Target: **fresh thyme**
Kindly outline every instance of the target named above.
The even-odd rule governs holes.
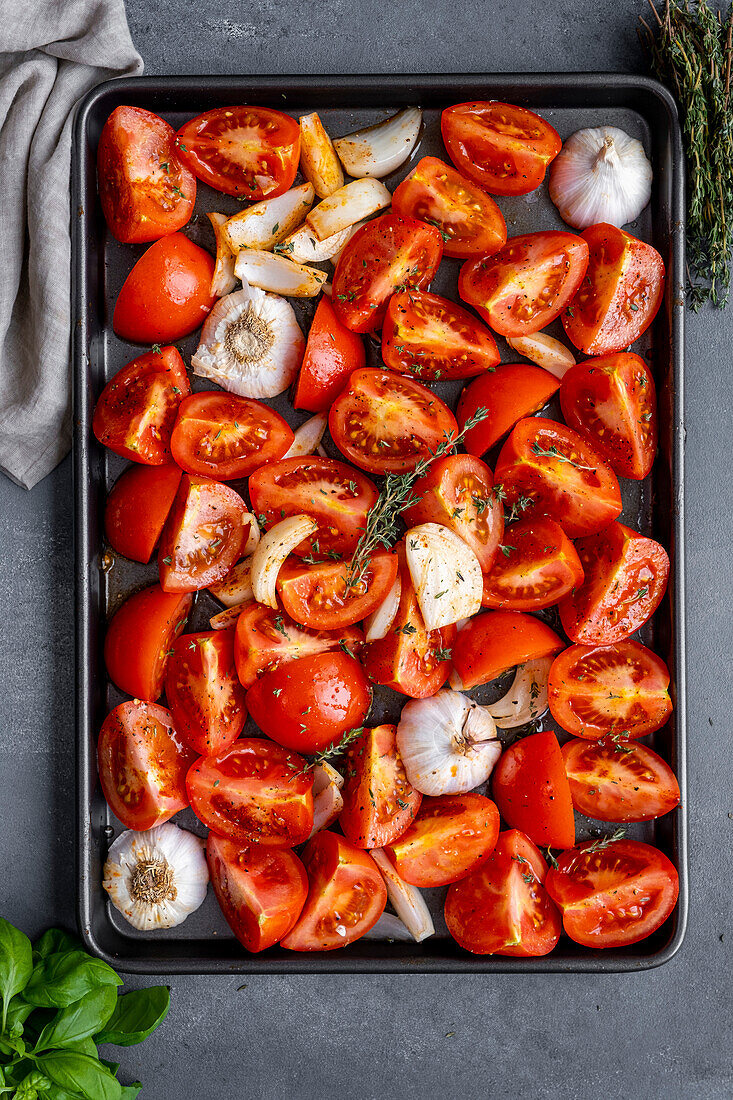
[[[536,439],[532,445],[532,451],[536,456],[553,458],[560,462],[569,464],[580,470],[588,470],[593,471],[595,467],[584,465],[577,462],[561,452],[554,444],[550,445],[547,449],[543,448]]]
[[[307,774],[325,762],[343,755],[349,746],[364,733],[364,727],[356,727],[346,732],[339,742],[333,742],[324,750],[318,753],[305,763],[303,768],[295,771],[295,765],[288,765],[294,770],[293,779]]]
[[[583,848],[583,853],[591,853],[604,850],[611,844],[620,840],[626,836],[626,829],[622,827],[615,830],[615,832],[609,836],[602,837],[595,841],[587,847]]]

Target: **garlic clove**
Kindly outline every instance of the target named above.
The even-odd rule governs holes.
[[[328,421],[327,413],[319,413],[307,420],[294,431],[294,439],[288,451],[283,455],[283,459],[311,455],[317,450],[325,433]]]
[[[402,921],[395,915],[385,911],[374,926],[361,937],[365,940],[394,941],[414,941],[414,937]]]
[[[309,266],[298,264],[281,254],[274,254],[264,250],[246,249],[238,254],[235,264],[235,273],[243,282],[275,294],[296,297],[314,297],[318,295],[327,279],[326,272]]]
[[[251,559],[251,583],[255,601],[277,610],[276,580],[281,567],[287,557],[298,544],[317,530],[317,523],[310,517],[304,514],[287,517],[271,527],[261,539]]]
[[[300,167],[305,178],[311,182],[319,198],[326,198],[344,185],[343,170],[332,141],[323,126],[319,114],[314,113],[300,117],[299,122],[301,134]]]
[[[208,587],[211,594],[228,608],[253,600],[253,595],[251,579],[251,556],[247,556],[235,564],[223,579]]]
[[[518,666],[510,689],[501,699],[486,707],[499,728],[509,729],[524,725],[543,714],[548,708],[547,688],[549,673],[554,657],[550,656],[537,659]]]
[[[604,126],[577,131],[568,139],[550,167],[549,194],[563,220],[573,227],[581,230],[598,223],[608,223],[621,227],[635,220],[650,200],[653,171],[642,144],[617,127]]]
[[[388,899],[416,942],[420,942],[436,933],[433,921],[421,890],[417,887],[404,881],[398,873],[384,849],[371,849],[370,853],[381,873],[387,889]]]
[[[284,255],[299,264],[308,264],[322,262],[332,258],[341,252],[352,234],[352,227],[347,228],[322,241],[318,240],[309,225],[303,225],[277,245],[275,251],[279,254]]]
[[[507,343],[517,352],[561,380],[570,368],[575,365],[576,361],[572,352],[558,340],[544,332],[540,331],[530,335],[521,337],[506,337]]]
[[[312,208],[306,218],[306,223],[314,232],[318,240],[323,241],[390,206],[392,198],[391,194],[382,183],[374,179],[358,179],[350,182]]]

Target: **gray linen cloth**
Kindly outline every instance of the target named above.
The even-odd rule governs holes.
[[[90,88],[109,77],[142,72],[142,61],[132,45],[122,0],[0,0],[0,469],[20,485],[29,489],[48,474],[66,454],[70,445],[70,155],[73,107]]]

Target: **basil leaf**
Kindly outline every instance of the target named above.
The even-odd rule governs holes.
[[[24,990],[24,998],[33,1005],[39,1007],[66,1007],[80,999],[88,992],[103,985],[122,985],[122,979],[103,961],[89,956],[82,951],[52,953],[37,963]]]
[[[79,938],[61,929],[53,928],[46,931],[33,946],[33,957],[35,962],[39,958],[43,958],[51,954],[64,951],[81,950],[82,946]]]
[[[16,995],[11,1001],[8,1007],[6,1026],[9,1033],[13,1036],[22,1034],[23,1026],[28,1018],[34,1010],[34,1006],[27,1003],[21,995]]]
[[[116,1076],[120,1068],[121,1068],[120,1063],[110,1061],[104,1058],[100,1057],[99,1060],[112,1074]]]
[[[156,986],[119,995],[115,1009],[104,1030],[95,1035],[96,1044],[110,1043],[120,1046],[130,1046],[141,1042],[153,1032],[167,1015],[170,1005],[170,993],[166,986]]]
[[[86,1037],[88,1038],[68,1043],[65,1049],[74,1051],[92,1058],[96,1061],[100,1060],[96,1045],[91,1037]]]
[[[131,1085],[126,1086],[122,1086],[121,1093],[121,1100],[134,1100],[139,1094],[142,1088],[142,1083],[136,1082]]]
[[[0,1030],[4,1030],[7,1010],[10,1000],[25,988],[33,970],[31,940],[7,921],[0,917],[0,998],[3,1003],[2,1026]]]
[[[83,1096],[78,1092],[70,1092],[51,1082],[48,1092],[43,1095],[42,1100],[83,1100]]]
[[[54,1019],[44,1027],[35,1046],[35,1051],[57,1047],[65,1047],[94,1035],[99,1029],[105,1025],[115,1011],[117,1000],[117,991],[114,985],[104,985],[90,991],[79,1000],[67,1007],[59,1010]]]
[[[121,1086],[115,1077],[94,1058],[69,1050],[60,1050],[41,1055],[37,1061],[40,1070],[61,1088],[80,1095],[88,1100],[121,1100]]]
[[[51,1082],[48,1077],[36,1070],[33,1070],[18,1083],[14,1098],[14,1100],[36,1100],[40,1097],[46,1096],[51,1085]]]

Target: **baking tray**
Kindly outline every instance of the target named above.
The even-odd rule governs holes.
[[[87,948],[120,969],[141,973],[456,972],[633,972],[669,961],[683,942],[688,904],[686,837],[683,449],[684,192],[681,139],[674,101],[662,86],[648,79],[623,74],[572,74],[244,77],[148,77],[110,81],[90,93],[78,107],[73,142],[73,207],[76,608],[77,832],[78,921]],[[617,124],[642,140],[655,167],[652,203],[630,229],[659,248],[667,268],[665,302],[651,331],[635,346],[652,364],[659,392],[660,449],[652,476],[645,483],[622,482],[625,521],[664,542],[673,560],[668,593],[653,620],[639,635],[669,662],[675,708],[672,720],[652,738],[652,745],[674,766],[682,791],[682,807],[659,821],[630,827],[629,834],[660,846],[680,870],[680,902],[667,923],[646,941],[622,950],[592,952],[564,937],[552,955],[535,959],[471,956],[448,937],[442,918],[442,891],[427,891],[438,935],[420,945],[364,939],[336,952],[301,954],[274,948],[260,955],[248,955],[233,938],[212,895],[180,928],[165,933],[138,933],[109,904],[100,883],[108,843],[123,827],[111,817],[98,784],[95,757],[96,735],[106,713],[124,697],[105,678],[102,649],[106,619],[126,595],[158,577],[155,565],[139,566],[118,557],[111,571],[103,571],[103,499],[125,463],[97,444],[90,431],[94,403],[108,377],[142,350],[113,336],[111,312],[122,281],[144,247],[119,245],[107,232],[96,193],[95,153],[102,125],[115,106],[125,103],[150,109],[177,125],[206,109],[245,102],[273,106],[296,115],[318,109],[333,136],[380,119],[402,106],[416,104],[424,108],[425,127],[412,161],[429,153],[445,156],[438,131],[441,108],[470,99],[502,99],[539,110],[564,138],[581,126]],[[564,227],[544,190],[529,196],[499,200],[511,235],[533,229]],[[370,720],[395,721],[403,698],[378,688]],[[240,209],[236,201],[199,184],[197,211]],[[444,260],[433,287],[438,293],[454,293],[459,261]],[[206,629],[215,602],[204,592],[186,629]],[[207,218],[200,218],[185,232],[211,248]],[[285,394],[271,403],[296,424],[309,414],[293,413]],[[610,827],[579,818],[581,836],[596,836]],[[471,693],[483,701],[500,696],[507,686],[505,682]],[[434,387],[454,407],[461,382]],[[189,809],[177,818],[187,827],[204,832]],[[313,315],[313,302],[297,303],[304,327]],[[178,343],[186,359],[197,343],[194,336]],[[369,362],[379,364],[377,345],[369,344]],[[406,169],[385,181],[391,190]],[[516,358],[501,340],[504,361]],[[197,379],[195,389],[211,387]]]

